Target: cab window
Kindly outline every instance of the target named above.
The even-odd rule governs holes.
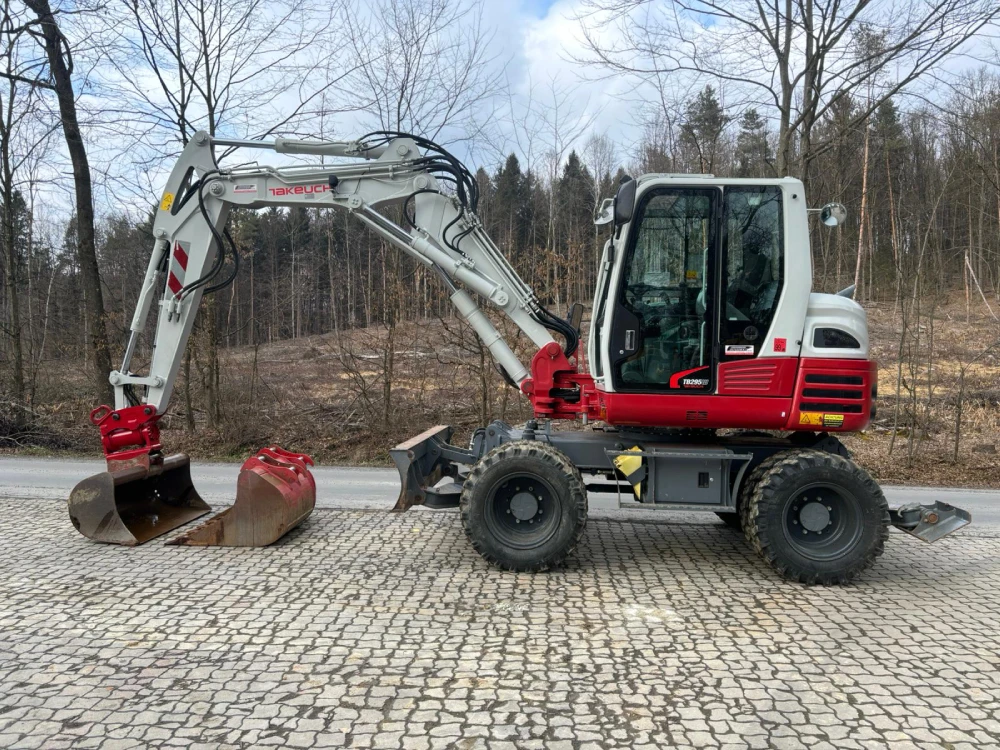
[[[728,187],[725,193],[723,217],[723,244],[726,255],[724,266],[725,309],[722,316],[720,341],[723,359],[757,354],[768,333],[782,288],[784,259],[782,193],[779,186]]]
[[[711,331],[706,310],[710,304],[708,262],[712,239],[713,191],[690,189],[660,190],[642,203],[635,238],[627,264],[621,298],[624,309],[620,348],[623,356],[616,363],[616,380],[626,389],[656,390],[663,389],[705,389],[710,385]]]

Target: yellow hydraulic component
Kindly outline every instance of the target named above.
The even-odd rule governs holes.
[[[624,475],[626,479],[632,486],[637,499],[641,500],[642,484],[646,477],[646,469],[642,455],[618,455],[613,460],[615,467]],[[638,446],[627,449],[626,453],[641,453],[642,449]]]

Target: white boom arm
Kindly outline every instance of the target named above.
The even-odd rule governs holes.
[[[223,233],[232,206],[255,208],[274,206],[336,207],[350,212],[381,237],[440,275],[460,315],[473,327],[504,371],[519,385],[529,373],[465,288],[502,310],[540,349],[554,339],[541,321],[546,314],[532,291],[521,279],[483,229],[476,215],[456,197],[442,192],[436,173],[452,180],[446,159],[422,152],[416,138],[383,136],[378,143],[307,141],[278,138],[271,142],[213,138],[199,131],[184,149],[170,176],[153,224],[155,243],[130,329],[131,333],[120,370],[111,373],[116,410],[142,403],[164,413],[203,292],[218,279],[207,278],[222,267]],[[360,158],[369,163],[280,167],[246,166],[220,170],[213,155],[213,147],[270,149],[281,153]],[[164,274],[167,280],[160,302],[153,357],[147,375],[132,374],[129,365]],[[377,209],[393,205],[412,206],[414,228],[405,228],[386,218]],[[145,387],[144,398],[135,388]]]

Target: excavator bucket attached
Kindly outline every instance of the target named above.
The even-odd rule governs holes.
[[[160,462],[138,461],[123,466],[120,462],[109,462],[109,470],[90,477],[77,484],[71,492],[68,503],[71,522],[80,533],[94,541],[132,546],[140,544],[177,528],[209,512],[210,508],[194,489],[191,479],[189,458],[183,453],[167,457]]]
[[[288,452],[274,445],[261,450],[242,465],[237,484],[237,495],[234,505],[195,528],[172,540],[167,544],[197,546],[266,546],[276,541],[307,518],[315,506],[316,492],[315,481],[307,467],[314,464],[310,456]]]

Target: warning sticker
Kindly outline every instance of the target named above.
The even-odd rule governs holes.
[[[828,427],[839,427],[843,426],[844,420],[844,414],[823,414],[823,426]]]
[[[799,424],[804,425],[823,426],[824,422],[824,416],[822,413],[812,412],[801,412],[799,418]]]
[[[699,272],[696,270],[686,270],[686,280],[697,280],[699,276]]]
[[[787,348],[787,338],[775,338],[773,346],[775,352],[786,352]]]
[[[163,197],[161,201],[160,208],[163,211],[169,211],[172,206],[174,199],[174,194],[168,192],[163,195]]]

